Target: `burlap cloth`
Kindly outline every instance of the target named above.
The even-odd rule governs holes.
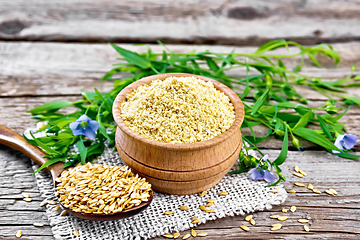
[[[217,185],[212,188],[207,190],[207,194],[201,197],[199,194],[187,195],[171,195],[155,192],[152,203],[143,211],[138,214],[131,217],[114,221],[95,221],[79,219],[70,215],[64,216],[60,216],[61,211],[55,211],[55,205],[46,205],[46,214],[49,220],[55,239],[107,240],[118,239],[134,240],[149,239],[158,236],[187,230],[209,221],[230,216],[241,215],[257,211],[262,211],[271,209],[272,205],[278,205],[284,202],[288,195],[282,185],[275,186],[280,190],[276,193],[269,192],[276,187],[264,187],[268,184],[263,181],[253,181],[247,178],[247,173],[240,174],[226,175]],[[44,200],[53,200],[57,201],[55,194],[51,175],[44,171],[40,171],[35,175],[38,187]],[[106,164],[112,166],[116,165],[120,166],[124,165],[118,153],[112,149],[107,148],[102,155],[92,162],[94,164]],[[210,207],[217,210],[213,213],[207,213],[201,210],[199,205],[205,205],[207,199],[216,199],[215,203]],[[201,223],[195,224],[191,224],[193,215],[201,219]],[[31,139],[29,131],[36,132],[37,128],[27,129],[24,134]],[[183,211],[178,208],[183,205],[189,207],[189,211]],[[36,137],[44,136],[45,132],[34,133]],[[174,211],[173,215],[164,215],[164,211]],[[225,191],[229,193],[225,196],[219,196],[218,193]],[[257,157],[255,151],[251,150],[247,153]],[[79,232],[79,236],[74,236],[75,229]],[[34,171],[40,166],[33,164]]]
[[[179,195],[171,195],[154,192],[153,200],[149,207],[137,215],[127,218],[114,221],[94,221],[78,219],[70,215],[64,216],[60,216],[61,211],[54,211],[55,205],[46,205],[46,213],[52,229],[55,239],[69,239],[98,240],[123,239],[132,240],[149,239],[160,235],[183,231],[195,227],[208,221],[230,216],[241,215],[257,211],[261,211],[271,209],[272,205],[278,205],[284,202],[287,196],[286,192],[281,185],[275,187],[280,189],[276,194],[270,192],[274,187],[265,187],[267,184],[263,181],[253,181],[248,179],[246,173],[229,175],[228,174],[215,186],[207,191],[206,195],[202,197],[198,194],[178,196]],[[39,189],[44,200],[56,200],[51,177],[46,171],[41,171],[35,175]],[[94,164],[123,165],[118,153],[112,149],[106,149],[102,155],[93,161]],[[207,199],[216,199],[215,203],[210,207],[216,209],[216,213],[205,213],[199,209],[199,205],[205,205]],[[202,220],[197,224],[191,224],[191,218],[195,215]],[[182,211],[178,208],[182,205],[188,206],[190,211]],[[216,193],[224,191],[229,193],[225,196],[220,196]],[[164,215],[164,211],[174,211],[173,215]],[[79,236],[75,237],[74,232],[75,228],[79,231]],[[39,167],[35,165],[33,167],[34,171]],[[255,155],[255,151],[251,151],[250,154]]]

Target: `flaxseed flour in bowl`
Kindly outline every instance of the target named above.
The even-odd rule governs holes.
[[[234,107],[228,96],[215,88],[213,83],[204,81],[194,77],[176,77],[172,76],[162,80],[154,80],[149,84],[145,84],[139,87],[127,95],[125,100],[121,106],[121,117],[127,126],[134,131],[145,137],[158,141],[169,143],[190,143],[199,142],[213,138],[228,130],[235,120],[235,112]]]
[[[136,173],[145,178],[151,183],[153,190],[171,194],[193,194],[207,189],[218,183],[234,164],[240,151],[242,141],[240,127],[244,117],[244,109],[241,101],[235,92],[223,84],[210,78],[191,74],[179,73],[161,74],[143,78],[129,85],[120,92],[114,101],[113,110],[113,115],[118,127],[116,133],[116,147],[123,161],[127,165]]]

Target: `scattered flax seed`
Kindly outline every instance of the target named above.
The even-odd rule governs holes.
[[[291,212],[295,212],[296,210],[296,206],[291,206],[290,210]]]
[[[280,230],[282,228],[282,224],[273,224],[271,230],[274,231]]]
[[[215,202],[217,200],[213,199],[208,199],[207,202]]]
[[[174,213],[174,211],[165,211],[164,214],[166,215],[170,215]]]
[[[45,225],[41,223],[34,223],[32,224],[36,227],[43,227]]]
[[[325,190],[326,193],[330,195],[334,195],[334,193],[333,192],[329,190]]]
[[[314,188],[312,184],[310,182],[307,187],[308,189],[313,190]]]
[[[278,188],[276,188],[272,190],[269,192],[275,193],[279,192],[280,189]]]
[[[202,222],[201,221],[201,219],[197,218],[198,219],[195,219],[190,223],[195,224]]]
[[[60,210],[60,206],[58,205],[53,209],[56,211]]]
[[[63,210],[60,215],[61,216],[66,216],[67,214],[67,210]]]
[[[257,224],[256,223],[254,219],[252,217],[250,220],[250,224],[253,225]]]
[[[303,178],[303,175],[299,173],[295,172],[292,174],[300,178]]]
[[[31,202],[33,200],[30,198],[24,198],[23,200],[26,202]]]
[[[75,237],[79,236],[79,233],[77,229],[74,229],[74,235]]]
[[[186,206],[180,206],[180,210],[187,211],[190,209]]]
[[[288,219],[288,217],[286,216],[279,216],[277,219],[280,221],[284,221]]]
[[[318,194],[322,194],[320,193],[322,192],[317,189],[313,189],[313,192]]]
[[[180,235],[179,231],[178,233],[177,231],[175,234],[174,232],[173,238],[175,239],[179,237]]]
[[[280,216],[278,215],[273,215],[271,216],[269,216],[271,217],[269,218],[276,219]]]
[[[182,239],[187,239],[191,237],[191,235],[189,234],[185,234]]]
[[[294,185],[301,187],[305,187],[305,184],[299,182],[295,182]]]
[[[235,119],[235,114],[234,107],[228,96],[215,88],[213,82],[208,82],[192,77],[169,77],[164,80],[154,80],[149,84],[145,84],[140,86],[127,95],[125,100],[121,105],[121,117],[126,125],[136,132],[145,137],[155,140],[168,143],[189,143],[198,142],[210,139],[221,134],[231,127]]]
[[[305,172],[301,170],[300,171],[299,173],[304,176],[307,176],[306,172]]]
[[[47,203],[48,202],[44,200],[45,201],[43,201],[40,203],[40,207],[42,207],[46,205]]]
[[[228,195],[228,193],[224,191],[225,192],[219,192],[218,195],[223,196]]]
[[[95,165],[89,163],[64,170],[57,182],[55,190],[59,200],[64,207],[80,213],[88,213],[100,215],[116,214],[128,209],[138,206],[143,202],[147,202],[151,191],[151,185],[145,179],[133,174],[129,168],[122,166]],[[54,201],[48,201],[49,204],[58,204]]]
[[[202,204],[199,208],[203,211],[206,211],[207,210],[205,206],[203,205]]]
[[[204,212],[208,213],[212,213],[216,212],[216,209],[209,209]]]
[[[299,172],[298,173],[300,172],[300,168],[297,166],[294,167],[295,172]]]
[[[332,192],[333,192],[334,195],[337,195],[338,194],[336,190],[332,189],[328,189]]]
[[[310,221],[307,219],[298,219],[298,222],[301,223],[307,223]]]
[[[193,229],[191,229],[191,235],[194,237],[198,236],[197,235],[196,231]]]
[[[20,238],[22,235],[22,231],[20,229],[16,234],[16,238]]]
[[[213,205],[215,203],[213,202],[208,202],[206,205],[206,207],[209,207]]]
[[[282,207],[282,212],[285,213],[287,213],[287,209],[283,208]]]
[[[208,193],[205,191],[202,192],[198,195],[201,196],[201,197],[206,195]]]
[[[206,237],[208,234],[205,232],[201,232],[196,234],[198,235],[196,236],[201,237]]]
[[[240,229],[241,228],[245,231],[249,231],[250,229],[250,228],[244,225],[240,225]]]
[[[22,193],[23,197],[26,198],[30,198],[30,195],[26,193]]]
[[[308,226],[306,225],[304,225],[304,230],[307,232],[311,231],[310,230]]]
[[[254,215],[249,215],[245,217],[245,218],[246,221],[250,221],[251,218],[252,220],[253,216]]]
[[[169,234],[166,234],[162,236],[166,238],[171,238],[172,240],[173,236],[174,235]]]
[[[286,192],[291,193],[296,193],[296,191],[294,190],[289,190]]]
[[[51,200],[47,202],[48,204],[52,205],[56,205],[58,203],[55,201]]]

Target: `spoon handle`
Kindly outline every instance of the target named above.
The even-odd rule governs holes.
[[[47,159],[42,157],[47,156],[47,154],[37,147],[33,145],[28,142],[20,135],[14,131],[2,125],[0,125],[0,144],[6,145],[7,146],[13,149],[17,150],[21,152],[30,158],[37,164],[40,166],[45,163]],[[55,164],[45,169],[50,172],[53,176],[58,176],[62,169],[62,167],[64,163],[60,162],[62,163]]]

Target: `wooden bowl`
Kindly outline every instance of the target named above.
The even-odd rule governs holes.
[[[243,105],[236,93],[222,83],[206,77],[190,74],[178,73],[155,75],[143,78],[129,85],[120,92],[116,98],[113,105],[113,116],[118,127],[115,136],[117,150],[125,164],[129,166],[133,171],[144,177],[152,184],[152,188],[157,191],[172,194],[192,194],[203,191],[216,185],[233,165],[238,157],[241,147],[242,141],[240,129],[244,116],[244,110]],[[220,135],[205,141],[193,143],[174,144],[157,141],[144,137],[130,129],[123,121],[121,117],[121,103],[125,100],[125,96],[141,85],[148,84],[154,80],[158,79],[163,80],[170,76],[179,77],[195,77],[202,80],[212,82],[217,89],[225,93],[230,99],[235,109],[235,121],[229,129]]]

